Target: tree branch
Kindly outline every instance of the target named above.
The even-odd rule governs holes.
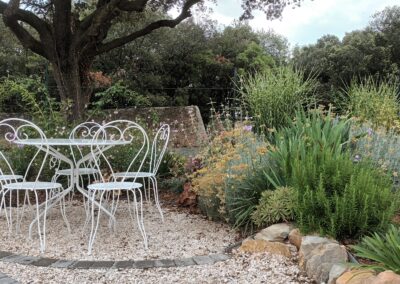
[[[169,20],[165,19],[156,21],[151,23],[145,27],[126,36],[118,38],[106,43],[97,45],[95,49],[88,52],[90,56],[95,56],[101,54],[130,42],[138,38],[148,34],[157,29],[164,27],[168,27],[173,28],[185,19],[191,16],[190,8],[202,0],[188,0],[183,6],[180,15],[174,19]]]
[[[11,0],[8,4],[0,0],[0,14],[3,14],[3,20],[6,25],[14,32],[23,45],[24,47],[28,48],[46,58],[50,57],[44,53],[43,44],[49,44],[51,41],[51,31],[49,25],[44,21],[38,17],[33,13],[29,11],[23,10],[19,8],[19,1]],[[38,33],[42,40],[42,43],[35,39],[19,22],[19,21],[23,22],[29,25],[35,29]]]
[[[35,19],[35,15],[29,12],[24,11],[19,8],[20,0],[9,0],[11,1],[7,4],[1,1],[0,2],[0,11],[3,15],[3,20],[6,26],[10,28],[19,40],[23,46],[44,57],[48,59],[48,55],[45,51],[41,42],[34,38],[18,21],[20,20],[28,23],[33,20],[32,26],[40,26],[40,29],[44,27],[36,20],[40,18]],[[24,17],[20,16],[26,16]]]
[[[120,10],[128,12],[134,12],[132,11],[138,12],[142,12],[144,9],[148,1],[149,0],[139,0],[131,1],[127,0],[123,0],[117,5]]]

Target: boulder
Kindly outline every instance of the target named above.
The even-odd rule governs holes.
[[[299,252],[299,264],[302,269],[305,269],[305,265],[308,258],[309,259],[312,254],[313,250],[320,246],[322,246],[325,244],[333,243],[336,241],[325,238],[317,236],[303,236],[302,238],[300,247]]]
[[[248,240],[244,241],[238,251],[254,253],[261,252],[266,252],[274,254],[278,254],[286,257],[289,258],[291,257],[291,253],[289,247],[281,243],[275,242],[270,242],[263,240]]]
[[[328,284],[335,284],[337,279],[348,270],[348,266],[347,266],[344,264],[334,264],[331,269],[329,273],[329,275]]]
[[[376,284],[399,284],[400,282],[400,275],[397,274],[392,271],[388,270],[389,271],[386,271],[379,273],[373,283]],[[372,284],[372,282],[370,283]]]
[[[375,283],[376,276],[375,276],[373,271],[367,270],[350,270],[352,271],[348,271],[343,274],[336,280],[336,284],[364,284]]]
[[[289,242],[293,245],[299,250],[301,245],[302,240],[302,236],[298,228],[295,229],[291,230],[288,236]]]
[[[323,282],[327,282],[329,278],[329,274],[334,264],[343,263],[347,261],[347,252],[345,247],[339,245],[336,241],[316,236],[304,236],[302,240],[299,252],[299,256],[300,258],[299,263],[300,267],[304,270],[310,278],[312,278],[319,283]]]
[[[254,238],[257,239],[273,242],[284,242],[287,238],[290,232],[293,228],[294,227],[290,224],[286,223],[278,223],[280,224],[275,224],[268,227],[260,231],[260,232],[256,234]]]

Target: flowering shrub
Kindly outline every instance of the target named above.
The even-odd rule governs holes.
[[[352,127],[351,134],[353,145],[354,160],[358,161],[365,159],[370,159],[378,167],[382,169],[392,176],[394,187],[396,188],[400,186],[399,174],[400,168],[400,136],[394,128],[387,130],[385,127],[381,127],[373,129],[371,124],[367,123],[366,123]]]
[[[267,143],[263,141],[250,131],[248,126],[241,126],[228,131],[222,131],[221,134],[215,137],[202,155],[202,159],[203,167],[194,173],[192,177],[193,190],[197,193],[200,199],[200,205],[209,217],[219,219],[228,219],[228,214],[227,209],[231,205],[226,203],[232,200],[226,197],[237,188],[239,184],[244,182],[252,171],[258,167],[266,157],[269,147]]]

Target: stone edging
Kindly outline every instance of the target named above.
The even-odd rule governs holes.
[[[144,260],[103,261],[72,260],[65,260],[42,257],[28,256],[20,255],[5,251],[0,251],[0,261],[40,267],[42,267],[76,269],[138,269],[159,268],[180,267],[196,265],[202,265],[213,264],[217,262],[224,261],[231,257],[227,254],[214,254],[198,256],[194,256],[189,258],[175,259],[166,259]],[[2,279],[0,277],[0,284]],[[14,281],[9,283],[15,283]]]
[[[3,273],[0,272],[0,284],[18,284],[19,282],[11,278],[7,275]]]

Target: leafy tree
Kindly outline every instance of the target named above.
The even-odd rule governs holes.
[[[383,11],[381,11],[375,14],[370,24],[371,28],[378,33],[377,38],[378,43],[383,46],[389,48],[391,55],[391,61],[397,64],[397,66],[400,66],[400,6],[393,6],[385,8]]]
[[[90,99],[92,91],[92,86],[89,75],[90,67],[97,56],[124,45],[163,27],[172,28],[191,16],[191,8],[197,4],[201,7],[204,1],[200,0],[161,1],[155,0],[100,0],[96,1],[72,0],[11,0],[7,2],[0,0],[0,12],[3,16],[3,21],[17,37],[24,47],[49,60],[59,92],[61,99],[64,103],[69,101],[73,102],[72,109],[74,117],[81,117]],[[275,18],[280,16],[284,8],[288,5],[299,5],[302,0],[242,0],[244,12],[241,18],[250,18],[254,9],[259,9],[265,12],[268,18]],[[109,31],[129,15],[136,18],[141,25],[134,25],[126,34],[115,38],[109,37]],[[142,20],[150,10],[166,11],[177,6],[180,12],[175,18],[165,17],[147,22]]]
[[[258,44],[252,41],[243,52],[238,55],[236,59],[241,75],[245,75],[247,73],[257,71],[264,70],[274,65],[274,61],[272,57],[266,53],[264,49]]]
[[[318,40],[316,44],[311,45],[300,48],[298,46],[293,53],[293,60],[296,65],[304,66],[308,73],[317,73],[319,79],[320,85],[317,91],[322,101],[326,103],[330,103],[336,99],[335,95],[341,90],[348,87],[353,79],[361,79],[367,76],[372,76],[378,79],[386,78],[391,76],[398,71],[398,66],[391,59],[390,49],[386,46],[379,45],[377,41],[378,33],[369,28],[363,30],[347,33],[341,41],[335,36],[330,35],[324,36]]]

